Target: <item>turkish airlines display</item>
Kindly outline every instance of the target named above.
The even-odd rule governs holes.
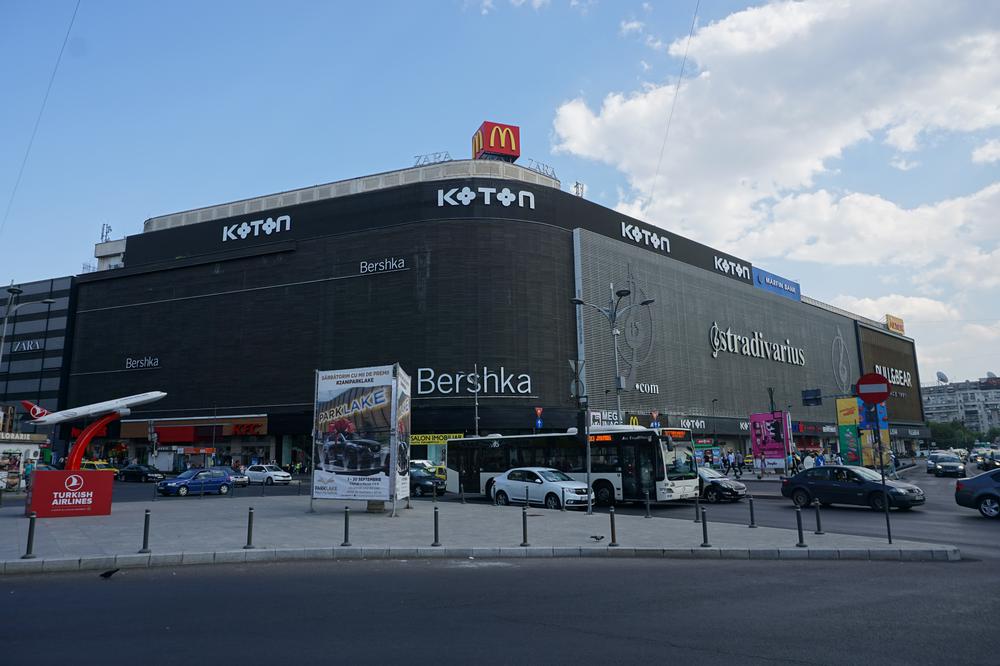
[[[132,407],[150,403],[161,399],[168,394],[159,390],[82,406],[76,408],[54,412],[50,412],[39,406],[25,400],[20,402],[32,417],[31,423],[35,425],[51,425],[91,417],[96,417],[111,413],[117,413],[123,416],[130,414]]]

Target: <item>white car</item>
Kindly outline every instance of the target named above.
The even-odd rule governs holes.
[[[275,465],[252,465],[247,468],[245,473],[251,484],[256,483],[260,483],[266,485],[281,484],[288,485],[291,481],[291,475]]]
[[[514,468],[496,477],[492,489],[492,496],[497,504],[506,505],[513,503],[523,503],[527,495],[528,504],[540,504],[549,509],[560,509],[564,498],[567,507],[587,505],[589,491],[586,483],[574,480],[559,470],[541,467]]]

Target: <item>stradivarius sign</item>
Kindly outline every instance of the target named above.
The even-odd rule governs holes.
[[[797,347],[787,338],[782,342],[770,342],[761,331],[752,331],[749,336],[733,332],[731,327],[721,329],[717,322],[713,322],[710,331],[710,340],[713,358],[718,358],[719,354],[723,352],[801,366],[805,366],[805,353],[803,348]]]

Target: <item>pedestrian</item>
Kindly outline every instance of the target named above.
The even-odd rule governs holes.
[[[733,450],[729,450],[726,456],[726,476],[732,470],[736,474],[735,456]]]
[[[815,466],[818,467],[824,466],[826,463],[826,459],[823,451],[822,450],[816,458],[815,462]]]
[[[742,453],[737,453],[739,454],[735,454],[736,460],[736,468],[737,478],[741,478],[743,473],[744,467],[744,458]]]
[[[893,479],[898,480],[899,478],[896,465],[896,457],[894,452],[890,452],[890,473]]]
[[[805,458],[803,462],[803,468],[807,470],[813,468],[815,464],[815,459],[811,451]]]
[[[836,465],[843,465],[843,459],[840,453],[838,451],[834,456],[834,461]]]

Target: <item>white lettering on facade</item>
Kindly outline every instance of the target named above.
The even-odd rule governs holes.
[[[752,271],[751,267],[742,263],[717,256],[714,256],[714,266],[716,270],[724,274],[746,279],[751,279]]]
[[[621,236],[637,244],[642,244],[665,253],[669,254],[671,250],[669,237],[665,234],[661,234],[641,228],[637,225],[633,224],[627,224],[623,221],[621,224]]]
[[[635,390],[641,393],[650,394],[659,394],[659,387],[657,384],[645,383],[636,383],[634,386]]]
[[[363,274],[402,270],[406,268],[405,262],[405,258],[401,257],[387,257],[383,259],[375,261],[360,261],[359,273]]]
[[[723,330],[714,321],[710,331],[710,340],[712,348],[712,358],[718,358],[720,352],[725,352],[800,366],[804,366],[806,362],[804,348],[794,347],[789,339],[785,339],[784,343],[772,343],[766,340],[763,333],[755,330],[751,336],[745,336],[732,332],[731,327]]]
[[[445,395],[472,395],[478,393],[482,396],[499,395],[530,395],[532,391],[530,374],[508,372],[503,365],[496,372],[483,365],[479,374],[463,371],[448,373],[438,373],[432,368],[418,368],[416,396]]]
[[[874,368],[876,373],[880,374],[888,379],[891,384],[899,386],[912,387],[912,378],[909,372],[885,366],[875,365]]]
[[[291,219],[290,215],[283,215],[276,218],[259,219],[230,225],[223,225],[222,230],[222,242],[244,240],[249,237],[267,236],[284,231],[290,231]]]
[[[135,359],[128,357],[125,360],[125,369],[146,369],[159,367],[159,361],[158,357],[152,357],[146,356],[144,357]]]
[[[489,187],[480,187],[475,190],[467,186],[462,188],[438,189],[437,203],[438,207],[451,206],[468,206],[476,200],[478,196],[482,194],[482,201],[484,205],[491,205],[498,203],[504,207],[509,207],[516,202],[518,207],[535,209],[535,201],[533,193],[525,190],[513,191],[506,187],[500,189]]]

